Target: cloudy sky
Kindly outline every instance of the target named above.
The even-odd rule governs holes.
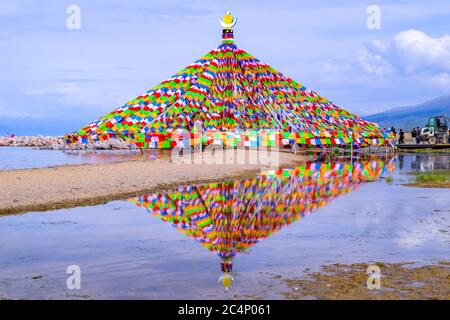
[[[450,92],[450,5],[448,0],[343,0],[339,1],[295,0],[120,0],[16,0],[0,2],[0,117],[9,118],[69,119],[77,123],[88,123],[167,78],[220,43],[221,29],[217,19],[229,9],[238,19],[235,34],[237,45],[282,72],[338,104],[361,114],[371,114],[393,107],[418,103]],[[81,28],[73,31],[67,28],[68,6],[74,4],[81,9]],[[381,30],[368,29],[367,22],[370,15],[366,11],[370,5],[377,5],[381,10]]]

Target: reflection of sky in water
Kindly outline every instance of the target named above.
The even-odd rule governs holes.
[[[238,252],[243,251],[256,243],[311,212],[325,205],[338,196],[352,191],[363,181],[376,179],[382,174],[392,172],[394,168],[394,159],[384,160],[377,157],[368,157],[352,161],[309,162],[303,166],[266,172],[255,178],[237,181],[205,184],[183,187],[164,193],[147,194],[130,200],[139,206],[147,208],[148,212],[169,223],[182,233],[197,240],[210,250],[216,252],[222,259],[222,271],[229,273],[232,268],[232,259]]]
[[[290,278],[300,276],[305,268],[316,270],[324,263],[385,262],[413,261],[421,263],[430,263],[434,259],[449,260],[449,219],[450,201],[447,189],[427,189],[399,186],[400,180],[412,178],[404,172],[410,170],[412,157],[405,154],[403,170],[396,166],[391,184],[382,178],[372,183],[361,183],[351,192],[340,195],[316,210],[314,214],[278,230],[265,239],[235,255],[233,263],[236,280],[230,294],[225,294],[217,283],[220,259],[184,234],[171,227],[163,220],[149,216],[144,209],[126,201],[117,201],[99,206],[68,209],[14,216],[0,217],[0,294],[12,297],[74,298],[86,295],[96,298],[228,298],[236,295],[253,294],[266,298],[280,298],[279,292],[285,290],[284,285],[273,277],[277,275]],[[67,265],[79,264],[82,271],[82,291],[68,291],[65,287]],[[35,275],[43,275],[42,280],[31,280]]]

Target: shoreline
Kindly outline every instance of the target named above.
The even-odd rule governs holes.
[[[177,186],[247,178],[256,176],[262,169],[269,169],[261,164],[177,164],[168,159],[148,159],[95,164],[84,164],[57,166],[53,167],[0,171],[0,216],[38,211],[45,211],[82,206],[89,206],[102,204],[115,200],[121,200],[142,194],[166,190]],[[279,157],[279,167],[288,167],[298,165],[305,162],[308,158],[307,156],[282,152],[275,152]],[[208,155],[202,154],[203,159],[208,161]]]
[[[410,183],[404,184],[402,185],[408,187],[427,188],[440,188],[438,189],[446,188],[450,188],[450,182],[414,182]]]

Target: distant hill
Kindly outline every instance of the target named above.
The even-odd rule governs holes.
[[[422,127],[427,123],[428,117],[436,115],[441,115],[445,114],[450,116],[450,95],[446,95],[424,103],[417,105],[390,109],[381,113],[365,116],[364,118],[370,121],[378,123],[382,127],[390,128],[392,126],[398,129],[402,128],[405,130],[409,130],[414,127]],[[25,118],[10,119],[0,117],[0,136],[9,133],[13,133],[17,135],[63,135],[66,133],[74,131],[86,124],[86,120],[74,119],[70,120],[64,119],[47,119]]]
[[[18,136],[25,135],[45,135],[56,136],[71,132],[76,130],[86,124],[82,120],[52,119],[23,118],[4,118],[0,117],[0,136],[4,135],[7,133],[13,133]]]
[[[382,127],[391,128],[393,125],[397,130],[401,128],[405,130],[409,130],[416,126],[422,127],[426,124],[430,116],[441,115],[446,115],[450,116],[450,95],[446,95],[423,103],[418,105],[394,108],[383,112],[364,117],[366,120],[377,123]]]

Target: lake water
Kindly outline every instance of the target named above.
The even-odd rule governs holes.
[[[134,160],[146,158],[162,158],[170,156],[170,151],[164,150],[146,150],[143,156],[140,151],[120,150],[96,151],[98,152],[88,151],[70,151],[64,152],[60,150],[49,150],[35,149],[27,147],[0,147],[0,170],[8,170],[47,167],[71,164],[101,163]]]
[[[327,263],[412,262],[423,264],[449,259],[450,231],[450,199],[448,189],[427,189],[402,186],[413,178],[408,172],[450,167],[450,155],[406,155],[394,158],[340,159],[313,162],[295,170],[268,173],[254,179],[185,187],[156,194],[149,194],[125,201],[114,201],[104,205],[0,217],[0,297],[16,298],[101,299],[226,299],[251,297],[282,298],[281,292],[288,289],[279,277],[292,278],[304,275],[305,268],[316,270]],[[232,261],[235,282],[227,293],[218,283],[223,260]],[[66,268],[75,264],[81,269],[81,290],[68,290]]]

